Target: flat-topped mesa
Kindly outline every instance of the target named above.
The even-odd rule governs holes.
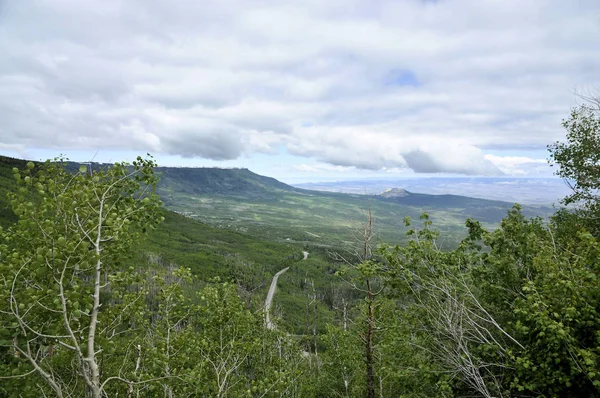
[[[388,188],[379,195],[385,198],[404,197],[409,196],[410,192],[406,191],[405,189],[397,188]]]

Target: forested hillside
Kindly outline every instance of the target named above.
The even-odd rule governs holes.
[[[329,257],[322,244],[316,244],[292,242],[281,239],[270,241],[225,228],[218,228],[161,208],[161,216],[165,219],[144,238],[139,240],[132,246],[131,261],[135,262],[136,268],[158,270],[168,267],[185,267],[190,269],[196,281],[194,287],[201,286],[214,278],[230,281],[235,281],[246,304],[254,309],[261,307],[272,275],[285,266],[298,265],[303,256],[302,249],[310,250],[310,258],[299,267],[293,267],[281,282],[283,286],[276,298],[276,305],[273,310],[285,317],[285,322],[298,328],[300,324],[304,325],[304,315],[298,312],[298,293],[303,308],[304,304],[302,293],[298,287],[306,276],[315,282],[318,289],[325,292],[338,280],[333,274],[338,267]],[[6,195],[17,190],[18,185],[13,175],[12,167],[25,168],[26,161],[4,157],[0,157],[0,175],[3,179],[0,188],[4,193],[0,198],[0,226],[7,228],[17,220]],[[68,161],[65,169],[71,173],[76,173],[81,166]],[[318,306],[325,320],[330,318],[329,310],[324,306]],[[223,186],[224,182],[217,180],[212,185]],[[267,179],[269,183],[282,184],[271,179]],[[99,170],[105,166],[97,165]],[[39,163],[33,170],[39,168]],[[260,180],[265,177],[257,176]]]
[[[401,220],[407,216],[417,219],[422,212],[427,212],[439,228],[444,231],[444,246],[448,249],[455,247],[466,234],[463,221],[470,217],[479,219],[486,227],[496,228],[508,209],[512,207],[513,203],[473,198],[455,195],[430,195],[406,192],[403,197],[391,197],[384,195],[361,195],[314,191],[295,188],[271,178],[261,176],[244,169],[182,168],[158,168],[161,177],[158,187],[158,193],[167,208],[214,226],[228,228],[270,240],[283,241],[288,238],[298,242],[337,246],[345,244],[350,230],[362,221],[364,211],[370,208],[377,220],[378,239],[382,242],[396,243],[404,239],[405,228]],[[528,216],[546,216],[552,213],[552,208],[543,206],[525,206],[522,211]]]
[[[156,189],[159,179],[153,159],[138,158],[132,165],[118,163],[96,171],[83,164],[70,173],[61,162],[36,163],[15,161],[14,168],[2,170],[2,183],[9,195],[0,239],[0,395],[10,397],[245,397],[591,397],[600,395],[600,262],[599,188],[600,117],[597,109],[581,105],[564,123],[568,141],[549,145],[550,156],[559,176],[573,180],[573,194],[563,201],[573,207],[559,210],[549,219],[527,217],[518,204],[508,210],[494,231],[474,218],[465,219],[465,237],[449,249],[437,218],[425,213],[412,217],[396,214],[405,234],[399,245],[380,243],[376,229],[383,223],[378,209],[412,197],[383,198],[360,210],[360,201],[353,202],[359,223],[348,229],[346,238],[330,244],[292,238],[265,239],[269,234],[250,236],[235,229],[216,228],[164,210]],[[271,313],[276,327],[267,328],[263,303],[272,274],[289,267],[281,277]],[[260,191],[274,182],[258,178],[248,189]],[[283,201],[286,186],[277,187],[274,201]],[[234,188],[236,183],[218,184],[223,193]],[[313,195],[294,190],[292,195]],[[188,184],[180,175],[178,185]],[[316,201],[311,207],[318,216]]]
[[[157,167],[156,171],[160,176],[159,190],[162,194],[164,200],[168,200],[173,195],[189,194],[187,195],[206,194],[214,196],[220,196],[235,197],[247,199],[274,199],[279,191],[292,191],[296,189],[272,178],[258,175],[246,169],[193,168],[163,167]]]

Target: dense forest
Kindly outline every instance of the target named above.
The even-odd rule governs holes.
[[[44,163],[16,162],[9,175],[0,174],[1,189],[7,192],[10,209],[0,208],[4,227],[0,232],[0,397],[580,397],[600,396],[600,108],[583,104],[563,122],[567,140],[547,147],[557,175],[568,180],[574,190],[550,218],[527,218],[516,204],[493,231],[474,219],[465,219],[468,235],[452,249],[439,247],[443,236],[427,213],[416,220],[405,217],[406,236],[398,246],[377,242],[377,215],[364,208],[361,226],[350,232],[346,247],[325,249],[304,261],[298,246],[258,241],[237,232],[209,227],[164,210],[156,189],[158,178],[152,158],[92,170],[91,165],[69,170],[60,159]],[[295,292],[281,310],[295,316],[275,320],[277,327],[267,328],[258,292],[264,294],[266,277],[285,267],[291,267],[288,291]],[[264,257],[279,259],[272,270],[260,264]],[[305,263],[304,274],[293,268]],[[202,257],[190,257],[190,247]],[[235,255],[225,250],[236,245]]]

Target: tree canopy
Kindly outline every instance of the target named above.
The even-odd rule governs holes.
[[[600,215],[600,109],[595,106],[586,104],[572,110],[569,118],[563,121],[563,126],[566,131],[566,142],[556,142],[548,146],[550,154],[550,163],[558,168],[555,174],[563,178],[572,189],[572,193],[567,196],[562,200],[563,204],[577,206],[577,211],[586,223],[587,228],[599,233],[598,221]]]

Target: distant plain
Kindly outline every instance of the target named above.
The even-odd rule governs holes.
[[[497,177],[492,178],[480,177],[432,177],[428,178],[416,177],[410,178],[356,180],[294,184],[295,187],[312,190],[359,194],[378,194],[389,188],[402,188],[411,192],[437,195],[444,194],[450,194],[525,204],[550,205],[557,203],[559,199],[565,197],[571,190],[561,178],[531,178]]]

